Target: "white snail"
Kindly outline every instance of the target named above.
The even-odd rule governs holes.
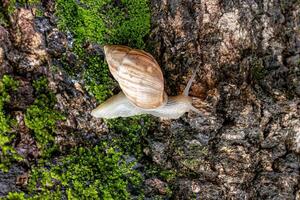
[[[91,115],[98,118],[107,118],[128,117],[143,114],[150,114],[159,117],[170,119],[176,119],[180,117],[185,113],[191,110],[200,113],[197,109],[192,106],[192,99],[188,95],[189,90],[196,73],[194,72],[182,95],[168,97],[164,90],[164,81],[162,72],[158,64],[152,55],[144,51],[130,48],[125,46],[117,45],[106,45],[104,48],[105,55],[109,66],[110,71],[115,79],[117,80],[122,90],[119,94],[115,95],[100,105],[90,113]]]

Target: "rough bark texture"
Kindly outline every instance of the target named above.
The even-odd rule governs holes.
[[[299,157],[300,149],[300,73],[299,69],[300,37],[299,27],[300,19],[300,1],[243,0],[205,0],[201,1],[179,0],[166,0],[160,1],[152,0],[152,17],[153,29],[150,40],[154,42],[156,57],[163,68],[169,93],[175,94],[183,89],[191,70],[201,63],[199,72],[190,94],[197,97],[195,103],[200,101],[199,108],[203,109],[203,116],[197,116],[191,113],[180,120],[167,122],[162,122],[162,128],[152,138],[150,144],[150,155],[156,164],[169,168],[176,168],[180,171],[188,172],[182,177],[176,179],[175,184],[177,189],[173,197],[177,199],[189,199],[193,197],[200,199],[300,199]]]
[[[169,182],[165,182],[156,177],[148,177],[144,184],[147,198],[152,199],[158,195],[164,197],[168,192],[168,187],[172,189],[171,199],[300,199],[300,63],[300,2],[296,0],[283,1],[275,0],[151,0],[152,16],[152,30],[148,43],[153,49],[152,53],[158,61],[164,73],[167,93],[174,95],[182,92],[193,70],[200,62],[200,67],[190,93],[194,98],[194,105],[204,114],[200,115],[191,112],[178,120],[160,120],[156,132],[147,135],[148,146],[144,148],[145,157],[148,162],[163,169],[176,171],[177,177]],[[108,132],[107,128],[102,122],[91,117],[88,112],[97,105],[95,100],[86,94],[79,83],[71,80],[61,70],[49,71],[49,65],[55,58],[65,52],[68,37],[54,28],[50,18],[35,20],[35,29],[32,12],[21,8],[14,16],[14,23],[9,31],[0,26],[0,75],[13,72],[18,75],[21,85],[19,96],[12,97],[14,108],[13,115],[18,116],[19,130],[21,137],[17,149],[21,154],[36,158],[38,153],[35,145],[24,127],[23,117],[26,106],[33,102],[33,90],[29,82],[42,74],[47,76],[50,81],[50,86],[58,99],[57,108],[65,112],[67,120],[58,125],[57,140],[68,147],[77,145],[83,139],[92,140],[93,136]],[[7,175],[0,172],[0,196],[6,195],[10,191],[16,191],[14,183],[17,175],[22,175],[25,170],[20,167],[13,167]],[[65,135],[70,132],[79,133],[80,137]]]

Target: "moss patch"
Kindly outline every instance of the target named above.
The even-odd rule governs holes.
[[[48,88],[48,82],[46,78],[43,77],[33,82],[33,84],[35,91],[37,97],[32,105],[26,110],[25,119],[25,124],[28,128],[32,130],[33,135],[44,154],[45,157],[57,148],[54,142],[55,132],[55,126],[58,120],[65,120],[64,116],[58,111],[54,109],[54,104],[55,106],[56,99],[54,95]]]
[[[21,160],[21,157],[20,157],[12,146],[13,140],[15,136],[12,131],[13,121],[10,116],[6,113],[7,109],[6,107],[7,105],[10,101],[10,92],[16,91],[18,84],[18,82],[14,80],[9,76],[8,75],[4,75],[2,79],[0,81],[0,170],[7,172],[11,163],[12,162],[16,160]]]
[[[127,154],[133,155],[137,158],[141,158],[142,154],[143,154],[142,149],[142,147],[143,139],[148,132],[154,127],[154,123],[152,119],[148,116],[135,116],[135,117],[116,119],[107,120],[106,122],[111,130],[112,133],[116,133],[118,136],[113,142],[120,147],[123,151],[129,153]]]
[[[59,19],[58,25],[61,30],[69,31],[74,35],[75,43],[80,45],[86,41],[95,42],[99,44],[114,43],[119,43],[132,45],[138,47],[143,47],[144,45],[143,38],[149,33],[150,27],[150,10],[148,4],[148,0],[123,0],[119,1],[107,0],[100,0],[96,1],[86,0],[77,1],[73,0],[56,0],[56,14]]]
[[[100,45],[109,44],[125,44],[134,47],[141,48],[145,47],[144,39],[150,31],[150,12],[148,0],[123,0],[119,1],[105,0],[100,0],[96,1],[86,0],[77,1],[73,0],[56,0],[56,14],[59,20],[58,25],[61,30],[68,31],[72,34],[74,40],[73,51],[78,55],[81,65],[84,65],[84,69],[82,69],[83,78],[85,81],[85,87],[100,103],[112,95],[112,91],[115,86],[114,82],[111,77],[106,62],[98,55],[92,55],[88,53],[84,47],[86,43],[96,43]],[[68,67],[67,71],[71,74],[79,74],[72,72]]]
[[[48,82],[46,78],[41,78],[33,82],[36,98],[33,104],[27,108],[25,115],[24,121],[26,126],[32,131],[31,133],[37,142],[38,146],[42,151],[44,157],[50,156],[53,151],[57,149],[54,141],[55,133],[55,127],[58,120],[63,120],[64,118],[62,114],[58,111],[54,109],[54,105],[56,101],[54,94],[48,89]],[[13,147],[13,142],[15,137],[17,133],[12,131],[12,129],[14,122],[11,118],[6,111],[8,111],[7,105],[10,101],[10,97],[9,93],[16,91],[19,82],[14,81],[10,76],[4,75],[0,83],[0,153],[0,169],[4,171],[8,170],[11,162],[22,159],[20,155],[17,153]]]
[[[58,199],[130,199],[132,195],[139,195],[139,191],[138,187],[141,182],[141,176],[137,171],[133,170],[134,162],[128,162],[120,149],[114,147],[110,147],[104,143],[103,144],[90,149],[86,148],[81,148],[75,149],[70,155],[58,159],[53,163],[48,165],[47,168],[37,167],[32,170],[31,177],[28,188],[30,192],[29,193],[28,199],[49,199],[51,198]],[[11,193],[8,199],[22,199],[24,194]]]
[[[84,77],[86,88],[85,86],[86,90],[98,100],[98,102],[102,102],[112,95],[112,91],[116,84],[109,76],[109,72],[107,64],[98,56],[88,56],[86,60],[86,66],[87,66],[84,72],[83,79]]]

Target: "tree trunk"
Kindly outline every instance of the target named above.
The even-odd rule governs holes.
[[[202,114],[190,112],[177,120],[157,120],[157,127],[144,137],[143,158],[139,162],[144,166],[158,168],[171,174],[164,180],[149,172],[145,172],[144,190],[146,199],[164,198],[169,199],[295,199],[300,200],[300,11],[300,0],[151,0],[151,32],[147,42],[147,47],[157,60],[164,74],[166,92],[170,95],[177,95],[183,91],[194,70],[199,66],[196,77],[189,93],[193,98],[193,104]],[[101,140],[112,137],[107,126],[103,121],[91,117],[90,112],[96,105],[96,101],[82,88],[83,80],[74,81],[59,68],[50,70],[57,60],[66,58],[71,66],[73,61],[80,63],[72,52],[66,53],[68,39],[67,35],[55,29],[54,1],[41,1],[49,15],[45,18],[36,19],[30,10],[21,8],[11,16],[5,15],[6,20],[10,21],[7,28],[0,26],[0,75],[11,74],[20,82],[18,93],[11,96],[10,114],[17,119],[18,124],[14,131],[20,135],[14,141],[15,149],[30,162],[39,158],[39,150],[24,121],[25,110],[35,101],[32,82],[42,75],[46,75],[49,81],[49,86],[54,93],[57,101],[54,107],[66,113],[66,120],[58,123],[55,140],[63,150],[83,144],[87,141],[96,144]],[[20,190],[15,181],[18,176],[28,178],[29,163],[22,163],[12,167],[8,174],[0,172],[0,196],[5,196],[8,192]],[[97,47],[90,45],[93,51],[99,54]],[[113,1],[119,7],[121,1]]]
[[[204,0],[200,1],[184,0],[152,0],[152,31],[150,41],[153,41],[155,48],[154,52],[165,73],[167,92],[175,94],[182,91],[192,70],[200,63],[200,68],[190,94],[195,97],[195,105],[202,111],[203,115],[190,114],[180,120],[163,123],[165,128],[160,131],[168,133],[155,136],[151,139],[153,158],[160,158],[155,160],[159,165],[190,172],[180,178],[176,179],[176,191],[174,197],[178,199],[189,199],[193,196],[200,199],[300,199],[299,157],[300,149],[300,38],[300,1],[246,0]]]

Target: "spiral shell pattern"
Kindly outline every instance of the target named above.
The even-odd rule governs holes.
[[[126,46],[118,45],[105,45],[104,48],[106,59],[108,63],[110,71],[115,79],[117,80],[122,90],[126,96],[132,103],[138,107],[145,109],[153,109],[159,107],[163,105],[167,102],[167,96],[164,91],[164,83],[163,74],[160,67],[154,57],[148,53],[144,51],[130,48]]]

